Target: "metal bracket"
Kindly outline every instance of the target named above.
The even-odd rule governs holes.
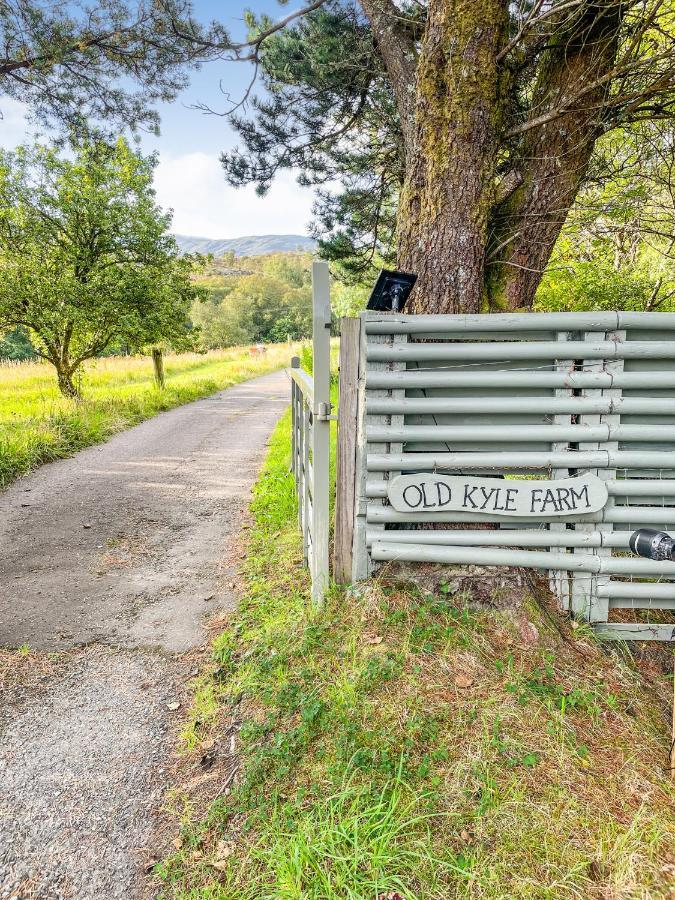
[[[318,404],[318,408],[316,415],[319,421],[337,421],[337,416],[331,414],[332,404],[328,402],[321,402]]]

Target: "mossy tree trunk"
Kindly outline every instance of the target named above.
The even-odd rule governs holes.
[[[488,220],[493,199],[501,108],[501,77],[495,57],[503,43],[508,19],[505,0],[438,0],[431,4],[417,71],[414,131],[407,143],[406,177],[398,212],[398,262],[402,269],[418,273],[417,306],[425,312],[478,312],[482,300]]]
[[[59,362],[58,364],[55,364],[57,370],[58,386],[61,394],[71,399],[75,399],[79,398],[79,393],[73,381],[73,371],[70,367]]]
[[[74,383],[73,378],[75,371],[81,363],[82,359],[73,360],[71,356],[71,345],[74,329],[73,323],[69,320],[65,325],[63,332],[60,336],[46,343],[47,353],[42,355],[56,367],[59,391],[65,396],[72,399],[79,399],[79,393]]]
[[[529,308],[556,240],[585,177],[596,140],[605,128],[602,112],[611,80],[608,76],[616,60],[619,29],[627,5],[617,0],[585,3],[549,23],[555,38],[544,51],[527,113],[521,114],[522,99],[515,94],[514,79],[518,66],[527,66],[527,55],[508,58],[508,0],[430,0],[421,38],[395,26],[402,16],[391,0],[361,0],[392,84],[399,111],[405,147],[405,179],[399,203],[397,227],[399,267],[419,275],[412,302],[416,311],[431,313],[474,313],[482,310]]]
[[[514,309],[531,307],[540,281],[562,227],[586,176],[596,140],[603,133],[602,111],[611,81],[602,79],[616,60],[619,27],[627,6],[611,2],[604,5],[588,4],[585,19],[575,21],[573,33],[559,32],[549,48],[541,67],[532,102],[533,109],[544,112],[564,104],[564,98],[578,92],[580,85],[602,82],[584,95],[583,101],[574,103],[568,112],[525,132],[519,147],[518,161],[512,170],[518,186],[508,198],[494,209],[488,266],[487,295],[491,304],[500,308]]]

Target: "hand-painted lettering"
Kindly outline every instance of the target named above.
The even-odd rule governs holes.
[[[398,475],[388,483],[387,492],[391,504],[397,511],[432,515],[441,511],[467,514],[466,521],[470,521],[473,512],[496,516],[540,517],[545,521],[557,516],[570,516],[601,510],[607,501],[607,486],[601,479],[591,474],[559,480],[500,479],[462,475],[447,476],[435,474]]]

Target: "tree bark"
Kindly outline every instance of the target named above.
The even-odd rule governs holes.
[[[406,153],[413,137],[414,115],[414,95],[412,90],[417,63],[415,41],[399,27],[401,19],[399,10],[391,0],[361,0],[361,5],[369,20],[376,44],[388,74],[396,100]]]
[[[620,1],[585,5],[583,16],[573,23],[570,30],[558,36],[541,67],[531,106],[534,115],[538,117],[557,109],[568,109],[564,114],[525,132],[517,157],[521,160],[517,178],[521,183],[495,211],[489,251],[487,290],[490,306],[509,309],[530,308],[553,248],[586,175],[596,141],[603,131],[602,110],[609,88],[610,81],[573,99],[584,86],[592,84],[611,70],[616,58],[619,28],[626,5]]]
[[[417,71],[414,132],[406,162],[406,178],[399,205],[397,229],[399,267],[419,275],[414,297],[414,309],[429,313],[479,312],[484,290],[484,272],[488,219],[493,198],[501,111],[501,77],[496,55],[504,42],[507,26],[507,0],[431,0]]]
[[[54,364],[57,371],[58,385],[60,392],[66,397],[72,399],[79,399],[79,393],[73,381],[73,370],[69,367],[64,365],[60,362]]]

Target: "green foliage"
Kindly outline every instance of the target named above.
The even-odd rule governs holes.
[[[193,323],[199,328],[201,345],[209,349],[239,344],[309,338],[312,331],[311,286],[311,255],[302,253],[279,253],[258,257],[240,258],[229,263],[227,267],[229,274],[222,274],[222,257],[208,262],[205,267],[208,272],[196,281],[207,292],[207,302],[194,303],[191,316]],[[331,298],[334,331],[341,316],[357,316],[365,308],[370,288],[333,279],[331,287]],[[304,369],[311,372],[311,362],[302,361]]]
[[[244,147],[223,154],[222,159],[227,179],[235,185],[253,182],[264,195],[281,167],[301,170],[300,183],[318,186],[318,201],[315,208],[322,257],[336,264],[349,279],[370,278],[383,262],[393,263],[396,198],[403,179],[402,138],[392,90],[368,22],[354,3],[332,0],[265,42],[261,49],[260,74],[267,95],[256,99],[254,121],[242,116],[232,117]],[[324,186],[339,179],[343,187],[335,193]],[[266,24],[266,19],[249,22],[253,30]]]
[[[333,313],[336,318],[345,317],[353,317],[365,310],[371,287],[367,286],[337,282],[332,287],[331,302]]]
[[[19,327],[0,337],[0,360],[23,361],[35,358],[35,352],[25,329]]]
[[[123,0],[99,0],[94,4],[15,0],[0,4],[0,25],[2,92],[27,105],[33,120],[70,132],[91,130],[93,126],[113,136],[125,127],[158,130],[158,117],[151,107],[155,102],[172,100],[188,82],[188,68],[217,54],[216,50],[198,46],[191,36],[208,35],[193,21],[191,4],[186,0],[164,0],[158,3],[127,2]],[[229,39],[221,27],[210,28],[208,37],[227,45]]]
[[[645,260],[639,265],[617,267],[602,254],[590,260],[578,260],[569,255],[564,266],[558,267],[554,263],[543,277],[536,297],[536,309],[540,311],[647,310],[657,308],[661,311],[670,311],[675,308],[672,297],[662,304],[654,304],[654,294],[658,287],[658,277]]]
[[[675,207],[671,186],[672,171],[675,164],[675,147],[668,129],[645,124],[626,132],[615,134],[599,142],[588,182],[581,192],[576,205],[561,234],[536,296],[536,309],[550,311],[584,311],[601,310],[675,311]]]
[[[430,851],[429,820],[420,809],[420,800],[407,789],[400,777],[394,777],[378,790],[366,785],[350,784],[348,778],[337,793],[316,804],[310,812],[289,830],[287,820],[281,815],[271,824],[278,837],[270,847],[257,849],[253,857],[273,874],[274,885],[283,886],[283,896],[341,900],[346,897],[365,898],[391,896],[397,892],[408,900],[415,900],[420,895],[410,888],[421,868],[431,871],[435,863],[439,878],[449,870],[447,864],[434,860]],[[272,900],[279,897],[279,886],[271,889],[256,889],[248,896]]]
[[[0,328],[22,327],[29,332],[37,354],[55,365],[63,392],[74,394],[72,377],[80,364],[122,341],[132,351],[150,343],[165,341],[178,348],[189,346],[188,316],[191,303],[201,292],[189,281],[193,260],[178,255],[174,239],[168,234],[170,219],[155,203],[152,179],[155,157],[143,158],[120,139],[113,148],[101,143],[77,146],[74,159],[61,158],[55,150],[40,146],[0,154]]]
[[[310,256],[305,254],[273,254],[256,260],[241,260],[239,266],[245,267],[242,275],[203,279],[199,282],[208,292],[207,302],[193,304],[192,320],[200,328],[202,345],[208,349],[246,343],[265,343],[306,338],[311,335],[312,323]]]

